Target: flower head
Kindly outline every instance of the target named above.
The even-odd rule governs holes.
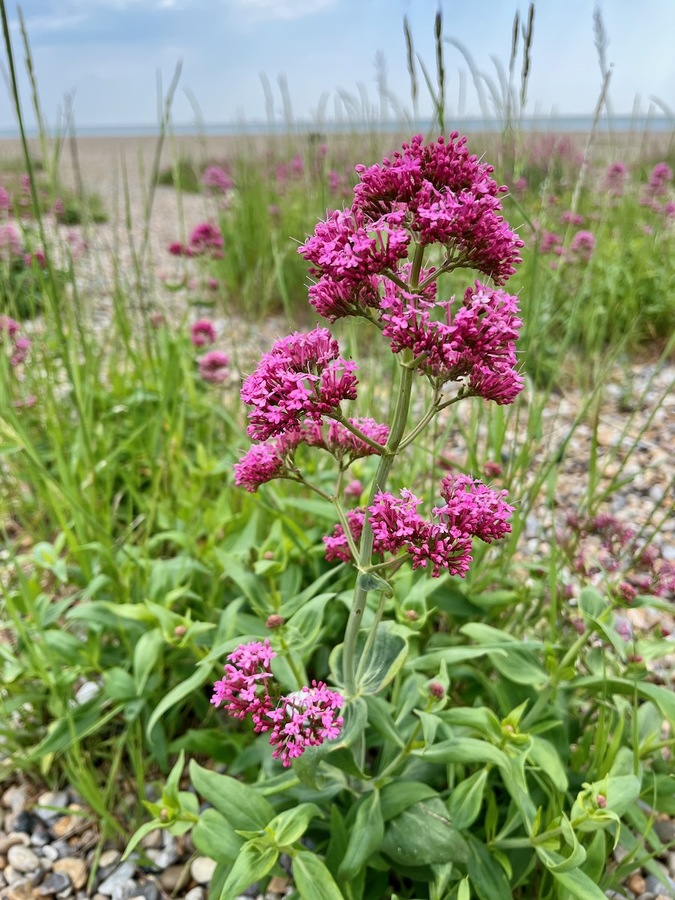
[[[190,255],[218,255],[223,247],[223,238],[218,228],[209,222],[204,222],[197,225],[192,231],[189,238],[189,247]]]
[[[200,319],[192,324],[190,331],[191,342],[195,346],[202,346],[213,343],[216,339],[216,330],[212,321],[208,319]]]
[[[465,139],[454,132],[447,141],[442,137],[425,145],[421,135],[416,136],[391,158],[369,168],[362,165],[356,167],[360,181],[354,189],[354,208],[362,211],[372,218],[405,209],[407,225],[421,244],[442,243],[447,247],[448,255],[502,283],[515,271],[514,266],[521,260],[518,254],[523,243],[500,216],[501,206],[498,195],[506,191],[506,187],[497,185],[491,176],[493,170],[468,152]]]
[[[234,465],[236,486],[242,486],[252,493],[256,492],[261,485],[277,478],[290,476],[290,464],[294,452],[298,445],[304,439],[301,431],[289,432],[283,434],[276,439],[253,445],[240,461]]]
[[[288,695],[274,696],[279,693],[271,671],[271,661],[276,656],[267,637],[264,642],[254,642],[236,647],[224,667],[224,677],[215,683],[211,703],[217,707],[222,705],[233,718],[243,719],[250,714],[254,725],[254,730],[259,733],[270,732],[269,742],[275,758],[280,758],[284,767],[290,766],[293,759],[299,757],[307,747],[319,745],[338,736],[344,722],[338,712],[345,702],[342,695],[330,689],[322,682],[313,681],[299,691]],[[268,618],[268,628],[275,628],[283,624],[283,619],[278,616]]]
[[[223,352],[218,350],[212,350],[202,356],[197,360],[199,368],[199,373],[203,380],[212,383],[221,383],[225,381],[228,375],[229,356]]]
[[[272,676],[270,665],[276,653],[271,649],[269,639],[265,639],[264,643],[256,642],[238,646],[228,657],[228,661],[224,667],[225,676],[214,684],[214,691],[210,702],[217,707],[222,705],[235,718],[243,719],[251,713],[257,731],[267,730],[269,726],[264,719],[264,714],[272,708],[273,702],[269,695],[267,683]]]
[[[296,429],[305,417],[318,421],[338,408],[342,400],[355,399],[357,382],[355,375],[356,364],[340,358],[338,343],[324,327],[308,333],[295,332],[274,344],[270,352],[264,355],[255,372],[245,380],[241,393],[242,400],[253,408],[249,414],[248,434],[258,441]]]
[[[323,682],[312,681],[311,686],[303,688],[299,691],[280,698],[277,708],[266,713],[266,718],[273,722],[269,742],[274,748],[272,756],[281,759],[283,767],[289,767],[293,759],[301,756],[307,747],[316,746],[338,737],[344,721],[339,712],[344,703],[343,695],[329,689]]]
[[[202,184],[215,192],[221,193],[225,193],[232,188],[232,181],[229,175],[222,167],[215,165],[211,165],[206,168],[202,175]]]

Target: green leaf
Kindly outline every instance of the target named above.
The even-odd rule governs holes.
[[[416,803],[437,796],[437,791],[425,783],[413,781],[394,780],[381,789],[380,803],[382,816],[385,823],[394,818]]]
[[[227,775],[222,775],[199,766],[195,761],[191,760],[189,770],[191,781],[196,790],[222,814],[234,830],[255,831],[264,829],[274,816],[274,810],[271,804],[251,787]]]
[[[597,619],[608,606],[607,600],[593,587],[587,586],[582,589],[579,594],[578,601],[579,609],[587,616]]]
[[[389,623],[381,623],[378,628],[358,687],[363,694],[375,694],[391,682],[404,663],[408,652],[407,642],[401,635],[396,633]],[[343,655],[344,646],[342,644],[334,648],[330,658],[330,666],[336,684],[344,684]],[[367,635],[367,631],[362,631],[358,634],[356,653],[356,664],[357,670],[364,651]]]
[[[390,822],[387,827],[381,850],[397,864],[405,866],[422,866],[437,863],[466,862],[469,854],[467,845],[461,834],[453,826],[447,817],[447,811],[441,799],[432,798],[409,808]]]
[[[567,684],[569,688],[595,690],[619,694],[632,695],[636,692],[645,699],[650,700],[660,709],[662,713],[671,723],[675,724],[675,694],[669,689],[643,681],[632,681],[628,679],[613,677],[608,677],[604,676],[584,676],[575,678]]]
[[[554,746],[548,741],[538,736],[531,735],[532,744],[528,756],[529,761],[538,767],[543,775],[547,777],[557,791],[563,793],[567,791],[568,785],[567,772]]]
[[[511,886],[502,866],[495,859],[483,843],[471,834],[466,835],[469,852],[467,867],[470,880],[480,900],[494,900],[512,897],[512,891]]]
[[[300,851],[293,856],[293,880],[302,900],[344,900],[344,897],[324,863],[313,853],[306,851]]]
[[[389,703],[383,698],[372,694],[365,697],[368,711],[368,723],[384,738],[400,748],[404,748],[405,744],[395,724]]]
[[[116,705],[104,713],[100,699],[97,697],[67,713],[64,717],[51,722],[47,729],[47,736],[23,758],[24,762],[34,761],[55,753],[62,753],[85,738],[101,730],[123,710],[124,706],[120,704]]]
[[[279,847],[293,844],[304,834],[311,820],[317,816],[322,817],[324,812],[315,804],[311,803],[303,803],[293,808],[280,813],[271,820],[265,829],[271,833],[277,846]]]
[[[509,648],[505,656],[500,652],[490,652],[489,656],[498,672],[506,679],[516,684],[527,685],[539,689],[543,688],[549,681],[549,676],[532,655],[521,651]]]
[[[325,608],[328,602],[334,599],[334,594],[322,594],[309,601],[293,615],[286,625],[286,632],[290,639],[289,643],[294,652],[299,653],[313,646],[318,639],[323,625],[323,617]]]
[[[370,858],[379,848],[383,838],[385,827],[380,805],[380,793],[374,790],[359,801],[354,821],[351,827],[347,849],[338,869],[338,877],[342,880],[349,881],[353,879]]]
[[[544,851],[540,848],[536,848],[539,856],[557,881],[578,900],[607,900],[604,892],[581,870],[577,868],[566,871],[555,870],[555,865],[564,861],[560,854],[549,851]],[[550,867],[550,863],[554,868]]]
[[[197,824],[193,828],[191,836],[196,849],[202,854],[220,862],[230,865],[234,862],[244,842],[243,838],[235,833],[235,831],[222,814],[212,808],[207,808],[199,817]]]
[[[199,688],[212,677],[210,665],[198,665],[189,677],[177,685],[166,694],[152,712],[146,728],[146,735],[150,741],[152,732],[159,720],[163,715]]]
[[[454,826],[460,830],[468,829],[477,819],[482,805],[485,786],[488,774],[487,769],[481,769],[459,783],[452,791],[449,798],[446,802],[450,819]]]
[[[149,676],[157,664],[165,642],[161,630],[157,628],[144,633],[136,644],[134,651],[134,658],[133,669],[137,694],[142,695]]]
[[[388,596],[393,596],[392,587],[388,582],[376,574],[371,572],[360,572],[357,579],[357,586],[362,590],[366,592],[377,591],[382,591]]]
[[[413,671],[423,671],[435,674],[444,662],[449,668],[458,663],[492,654],[499,653],[506,657],[506,651],[502,649],[495,650],[485,647],[452,646],[436,650],[431,650],[423,655],[409,661],[406,668]]]
[[[162,795],[163,801],[168,801],[177,811],[180,805],[178,793],[179,793],[179,786],[183,773],[185,761],[185,756],[184,751],[181,751],[167,779]]]
[[[459,883],[457,893],[457,900],[471,900],[471,896],[470,885],[468,875]]]
[[[241,849],[233,864],[227,877],[220,896],[220,900],[235,900],[246,889],[269,873],[276,863],[280,852],[275,848],[267,846],[259,846],[258,842],[248,841]]]
[[[112,667],[103,673],[103,683],[105,695],[115,700],[125,701],[137,698],[136,685],[132,676],[126,671],[119,667]]]
[[[464,737],[457,737],[438,743],[429,748],[413,751],[415,755],[428,762],[448,764],[449,763],[477,764],[489,762],[499,766],[504,766],[508,759],[503,751],[491,744],[479,739]]]
[[[164,826],[164,823],[158,819],[153,819],[150,821],[146,822],[138,828],[130,838],[122,856],[120,861],[124,862],[139,843],[146,835],[155,830]]]

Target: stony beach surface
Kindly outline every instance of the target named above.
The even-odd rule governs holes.
[[[183,322],[188,308],[200,310],[200,287],[170,292],[164,285],[198,278],[195,261],[171,258],[166,249],[173,240],[181,240],[194,224],[214,216],[213,200],[203,195],[178,194],[170,187],[157,188],[150,208],[148,187],[156,146],[155,138],[79,139],[76,154],[63,147],[63,177],[73,185],[80,177],[86,189],[98,192],[109,215],[108,223],[84,228],[53,226],[59,240],[82,240],[88,245],[77,264],[78,287],[94,333],[102,341],[112,316],[115,277],[130,285],[129,296],[176,324]],[[40,898],[114,900],[174,898],[205,900],[214,864],[194,851],[188,836],[176,840],[165,832],[152,832],[127,862],[121,862],[121,845],[101,839],[93,816],[70,790],[47,792],[17,778],[0,788],[0,900],[36,900]],[[579,421],[557,464],[556,508],[578,509],[588,488],[589,459],[595,438],[605,486],[615,477],[623,483],[609,498],[605,512],[646,533],[661,521],[654,543],[664,560],[675,563],[675,520],[673,516],[675,421],[675,364],[652,361],[624,361],[614,367],[601,408],[586,416]],[[542,417],[541,433],[531,448],[532,467],[562,446],[586,399],[583,391],[570,385],[551,395]],[[656,823],[659,836],[669,847],[657,861],[662,877],[638,869],[614,898],[653,900],[675,897],[675,821],[664,819]],[[241,317],[214,312],[217,329],[240,354],[242,369],[287,330],[283,318],[249,321]],[[242,148],[233,138],[182,138],[166,142],[160,161],[162,169],[183,154],[205,162],[224,160]],[[545,551],[556,521],[552,521],[550,504],[543,498],[528,514],[523,533],[522,553],[535,557]],[[658,627],[675,634],[673,615],[640,607],[626,612],[637,634]],[[673,685],[674,653],[655,672],[661,683]],[[16,142],[0,142],[0,164],[19,155]],[[275,879],[266,897],[277,898],[289,890],[289,880]],[[462,464],[463,444],[449,440],[446,455]],[[142,285],[137,282],[135,259],[143,255]],[[256,887],[247,896],[259,896]]]

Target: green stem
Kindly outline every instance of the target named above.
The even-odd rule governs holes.
[[[404,747],[399,752],[395,758],[388,764],[382,772],[377,775],[377,787],[381,784],[383,779],[385,779],[395,772],[400,765],[406,760],[412,750],[414,744],[421,727],[421,722],[417,721]]]
[[[386,595],[383,590],[380,594],[380,598],[376,612],[372,623],[362,652],[359,661],[356,673],[356,682],[360,683],[363,673],[375,639],[376,631],[383,614],[386,600]]]
[[[405,350],[401,355],[399,388],[388,441],[383,451],[371,490],[370,501],[371,506],[376,492],[384,490],[388,476],[399,449],[408,419],[414,373],[407,365],[412,359],[411,350]],[[367,599],[367,592],[357,579],[352,605],[345,633],[343,652],[343,661],[346,693],[348,697],[356,696],[358,684],[356,674],[356,644]],[[363,572],[371,564],[374,538],[369,518],[367,515],[362,533],[357,567]],[[411,271],[410,290],[416,289],[425,249],[418,245],[415,250]]]
[[[381,455],[385,451],[385,446],[379,443],[367,435],[360,429],[351,422],[339,410],[329,416],[338,422],[358,438],[369,446]]]

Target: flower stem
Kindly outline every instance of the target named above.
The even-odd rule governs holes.
[[[381,456],[371,491],[369,506],[373,503],[376,493],[385,489],[387,479],[399,449],[405,430],[409,413],[414,372],[408,365],[412,359],[412,352],[407,349],[401,353],[400,370],[400,380],[389,438]],[[358,689],[358,681],[356,669],[356,652],[357,640],[367,599],[367,592],[357,579],[350,614],[346,628],[343,650],[343,667],[346,693],[348,697],[356,696]],[[357,568],[363,572],[371,565],[374,538],[368,514],[366,517],[361,538]],[[424,246],[416,246],[411,269],[410,288],[416,290],[424,254]],[[377,626],[378,622],[377,617],[373,624],[373,631]]]

